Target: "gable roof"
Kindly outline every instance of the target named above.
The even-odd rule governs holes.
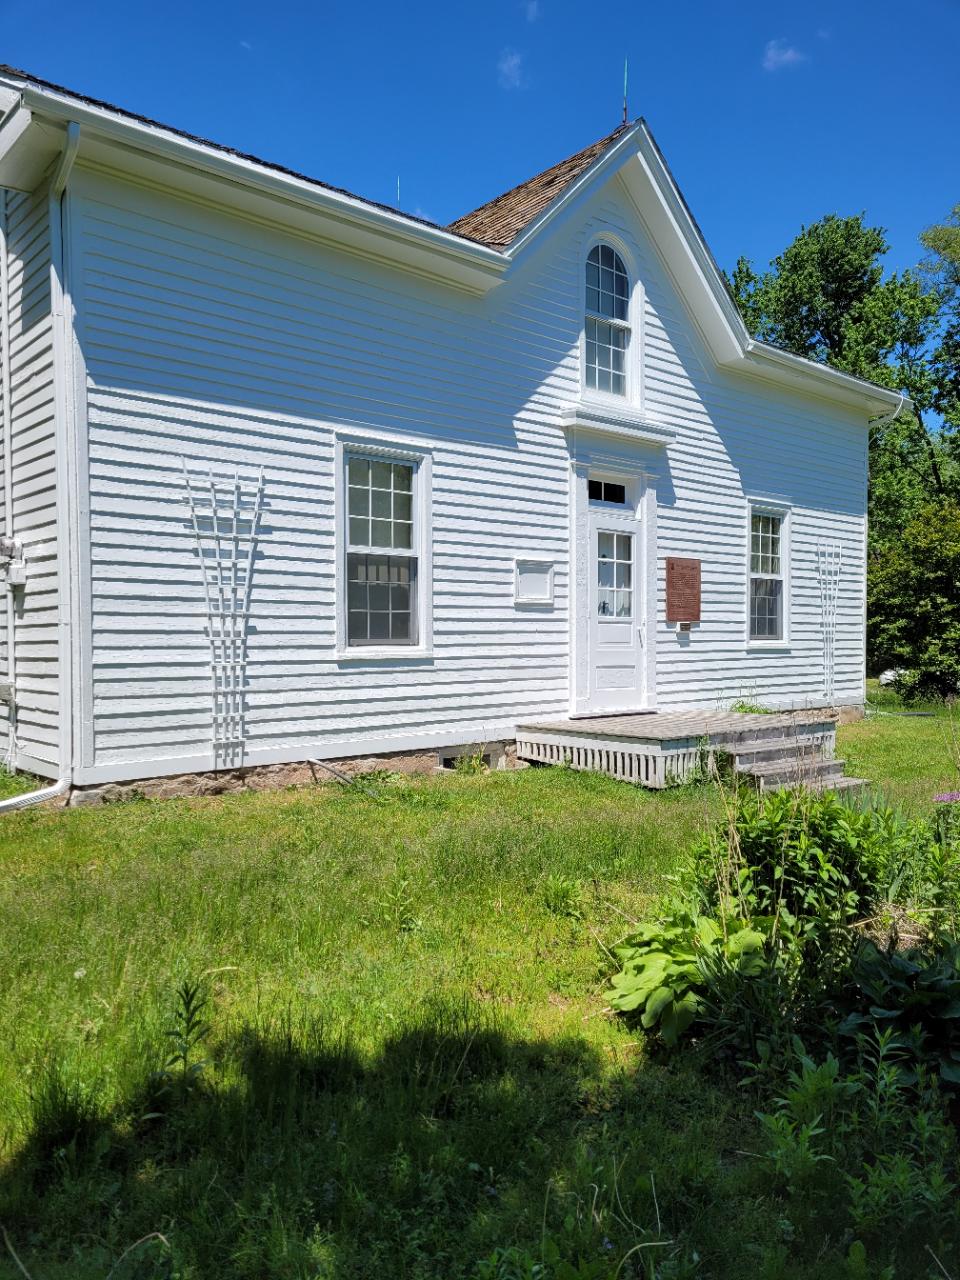
[[[279,221],[293,229],[334,239],[339,245],[481,294],[497,286],[529,243],[539,241],[556,219],[614,172],[621,179],[717,364],[873,410],[900,412],[906,396],[752,339],[683,197],[643,119],[626,125],[445,227],[243,153],[0,65],[0,185],[30,191],[54,168],[56,184],[68,171],[78,150],[92,162],[115,165],[118,148],[122,151],[124,173],[154,177],[176,165],[178,188],[224,201],[232,208]]]
[[[447,225],[447,230],[500,250],[504,249],[607,150],[609,146],[632,127],[625,123],[608,135],[573,155],[514,187]]]

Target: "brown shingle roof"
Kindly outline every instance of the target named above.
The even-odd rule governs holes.
[[[555,198],[591,166],[606,149],[631,126],[622,124],[610,134],[570,157],[522,183],[448,225],[446,230],[500,250],[505,249],[521,231],[537,218]]]

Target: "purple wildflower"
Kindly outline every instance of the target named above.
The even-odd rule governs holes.
[[[943,804],[954,803],[960,801],[960,791],[939,794],[933,797],[934,804]]]

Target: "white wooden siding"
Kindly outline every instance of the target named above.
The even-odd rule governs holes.
[[[57,496],[51,296],[51,253],[47,189],[43,188],[32,194],[6,193],[7,282],[7,320],[9,327],[12,421],[11,454],[14,534],[23,541],[27,578],[26,587],[18,591],[14,631],[17,709],[17,757],[19,765],[56,776],[59,766],[58,689],[58,647]]]
[[[7,533],[7,475],[9,464],[7,456],[5,421],[6,379],[9,370],[4,367],[6,352],[8,300],[6,287],[8,260],[6,245],[6,192],[0,189],[0,536]],[[11,677],[8,616],[9,612],[8,588],[0,585],[0,681],[9,681]],[[0,700],[0,762],[5,763],[9,758],[10,734],[10,705]]]
[[[184,500],[180,462],[221,473],[265,467],[266,501],[252,591],[246,722],[250,763],[500,736],[519,720],[565,713],[569,704],[569,454],[559,415],[578,396],[582,252],[588,238],[609,227],[628,242],[645,285],[645,385],[648,410],[679,429],[670,451],[643,450],[642,465],[656,473],[659,503],[658,583],[663,596],[663,556],[682,553],[703,558],[704,621],[682,642],[657,613],[658,691],[661,706],[726,706],[740,696],[784,706],[824,700],[819,595],[811,554],[819,537],[843,542],[844,568],[836,641],[837,700],[862,698],[862,598],[866,431],[853,413],[716,371],[624,192],[614,179],[573,224],[555,232],[490,295],[482,299],[114,177],[79,169],[71,183],[73,287],[88,385],[90,584],[81,606],[88,663],[81,779],[210,767],[211,707],[202,587]],[[433,456],[434,652],[429,660],[337,661],[335,653],[334,442],[338,427],[430,448]],[[746,646],[746,493],[777,495],[793,503],[792,637],[789,652],[757,653]],[[514,557],[547,554],[556,564],[556,600],[552,610],[518,608],[513,599]]]
[[[72,186],[73,226],[83,262],[74,284],[89,389],[92,709],[86,767],[129,772],[165,760],[209,764],[211,703],[202,588],[185,504],[179,460],[220,473],[265,467],[265,505],[252,589],[246,722],[249,761],[359,752],[382,740],[437,742],[501,737],[521,714],[566,708],[568,658],[566,445],[555,425],[558,380],[574,386],[568,338],[576,308],[553,289],[550,272],[487,306],[464,294],[135,187],[80,172]],[[334,434],[337,427],[412,442],[433,452],[433,659],[335,660]],[[556,560],[556,604],[552,610],[517,607],[513,591],[514,557],[537,553]]]

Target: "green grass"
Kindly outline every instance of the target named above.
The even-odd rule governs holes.
[[[921,813],[929,809],[932,796],[939,793],[960,790],[960,709],[937,705],[906,708],[892,691],[881,689],[871,680],[867,693],[872,713],[866,719],[842,728],[838,736],[838,753],[845,759],[847,774],[869,778],[883,798],[912,812]]]
[[[0,801],[28,792],[35,790],[45,785],[50,785],[41,780],[28,774],[20,773],[12,774],[0,765]]]
[[[34,1280],[241,1277],[533,1278],[540,1257],[563,1257],[578,1277],[846,1277],[845,1248],[826,1221],[816,1239],[798,1240],[751,1153],[757,1142],[752,1100],[743,1090],[710,1084],[687,1057],[666,1063],[605,1012],[606,949],[651,910],[684,849],[722,813],[722,798],[709,786],[655,794],[564,769],[443,777],[410,782],[6,815],[0,822],[0,1224]],[[888,768],[893,798],[917,804],[934,775],[919,783],[909,768],[941,769],[926,722],[878,719],[843,730],[843,752],[876,780]],[[197,1078],[156,1075],[171,1051],[178,982],[202,976],[210,1033],[196,1046]],[[0,1248],[0,1277],[24,1274]],[[901,1262],[895,1276],[928,1275]]]

